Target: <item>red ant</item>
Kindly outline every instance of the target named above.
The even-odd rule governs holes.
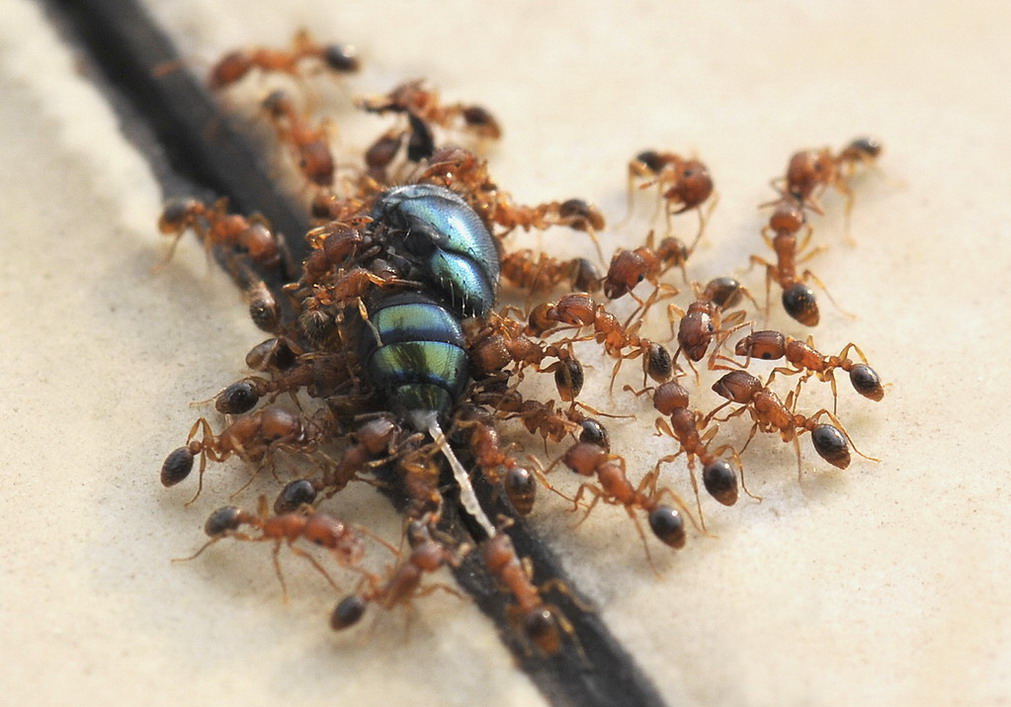
[[[443,584],[435,584],[421,589],[422,574],[436,572],[446,564],[456,566],[459,562],[459,555],[453,553],[432,538],[426,520],[416,520],[409,525],[407,535],[412,551],[406,562],[402,562],[393,570],[385,583],[371,573],[365,574],[369,588],[346,597],[337,604],[331,616],[331,627],[335,630],[343,630],[357,623],[362,617],[369,604],[378,603],[382,609],[389,610],[400,603],[409,606],[412,599],[426,595],[439,588],[460,597],[457,591]]]
[[[573,290],[590,293],[600,290],[601,277],[596,266],[585,258],[575,258],[567,260],[559,260],[542,252],[536,253],[528,248],[505,254],[501,259],[501,278],[527,291],[532,295],[538,292],[550,290],[567,281]]]
[[[571,470],[583,476],[590,477],[596,476],[599,486],[586,482],[581,485],[573,501],[573,510],[578,509],[581,498],[588,492],[594,497],[585,511],[584,520],[599,501],[624,507],[629,516],[633,520],[644,545],[648,561],[656,572],[646,539],[634,510],[639,509],[647,513],[650,528],[658,539],[665,544],[676,549],[683,547],[686,541],[683,521],[678,511],[669,506],[660,504],[656,501],[664,495],[670,496],[674,503],[694,521],[683,501],[669,487],[656,491],[657,470],[652,471],[643,478],[638,487],[634,487],[628,479],[624,459],[617,455],[608,453],[603,447],[591,442],[576,442],[552,467],[560,461]],[[652,489],[649,494],[643,493],[646,488]]]
[[[501,127],[492,114],[481,106],[458,103],[446,105],[440,103],[438,93],[433,89],[427,86],[425,81],[420,79],[406,82],[396,87],[386,95],[361,98],[356,101],[358,107],[368,112],[382,114],[387,112],[402,113],[415,116],[426,123],[438,125],[449,130],[457,120],[461,121],[464,129],[483,139],[498,140],[501,136]]]
[[[211,207],[196,199],[172,199],[166,203],[159,218],[158,227],[163,234],[175,236],[164,263],[171,260],[178,242],[187,230],[193,230],[208,251],[215,246],[234,248],[249,255],[254,262],[266,268],[279,268],[284,261],[284,246],[280,236],[273,234],[267,221],[259,215],[248,218],[240,215],[227,213],[227,198],[221,198]]]
[[[365,553],[363,541],[350,526],[328,514],[304,508],[299,511],[273,515],[269,513],[266,497],[260,496],[258,506],[258,512],[254,514],[234,506],[226,506],[218,509],[211,514],[205,524],[205,533],[211,538],[198,551],[189,557],[176,561],[188,561],[196,558],[212,545],[227,537],[243,541],[260,542],[273,541],[274,545],[272,556],[276,574],[281,584],[285,602],[289,596],[278,558],[282,542],[286,543],[292,552],[310,562],[338,592],[339,587],[319,562],[309,553],[293,544],[303,538],[316,545],[328,549],[339,565],[348,568],[358,566]],[[250,535],[239,530],[242,525],[247,525],[259,531],[259,535]]]
[[[306,60],[317,60],[330,70],[339,73],[354,73],[360,70],[360,62],[353,47],[334,44],[324,46],[317,43],[306,30],[301,30],[294,35],[291,50],[284,50],[256,47],[235,51],[227,54],[215,64],[210,73],[209,83],[212,90],[218,90],[238,82],[250,71],[255,68],[265,72],[274,72],[285,73],[297,78],[302,75],[301,64]]]
[[[674,314],[681,316],[677,333],[678,347],[673,355],[674,361],[682,351],[695,371],[694,364],[704,358],[714,338],[717,338],[717,347],[710,359],[710,368],[718,356],[719,347],[733,331],[742,326],[746,315],[742,309],[724,316],[723,311],[738,304],[743,296],[747,296],[758,309],[749,291],[734,278],[721,277],[711,280],[702,290],[696,282],[694,286],[697,299],[689,305],[687,312],[682,311],[674,305],[668,305],[668,316],[673,333]]]
[[[796,271],[797,265],[804,263],[823,250],[823,246],[816,247],[798,260],[799,255],[808,247],[813,230],[807,225],[803,207],[787,195],[776,206],[767,226],[761,236],[776,255],[776,263],[772,263],[758,256],[752,255],[749,263],[766,267],[766,318],[768,318],[768,307],[772,281],[777,282],[783,290],[782,301],[785,311],[797,321],[808,326],[816,326],[820,320],[820,313],[814,293],[805,283],[809,279],[813,280],[828,294],[824,284],[809,270],[805,270],[799,278]],[[804,226],[808,226],[803,240],[797,245],[797,235]],[[770,239],[769,232],[774,234]]]
[[[574,230],[587,233],[593,242],[599,258],[603,263],[603,252],[596,234],[605,228],[605,219],[599,208],[579,198],[544,203],[533,206],[526,206],[513,203],[508,195],[503,192],[497,192],[492,218],[494,222],[507,229],[505,234],[518,227],[526,231],[532,229],[543,230],[551,226],[564,226]]]
[[[556,303],[543,303],[530,312],[525,333],[532,335],[542,335],[557,328],[559,324],[577,328],[592,326],[595,332],[587,337],[570,339],[570,343],[583,340],[594,340],[603,346],[607,354],[617,359],[611,375],[611,387],[624,360],[642,356],[644,373],[659,383],[672,377],[673,363],[669,351],[661,345],[637,334],[642,320],[630,327],[625,327],[603,306],[584,294],[570,294],[562,298]],[[623,349],[632,349],[627,354]]]
[[[344,448],[338,460],[329,462],[320,476],[310,479],[298,479],[287,484],[275,500],[274,509],[277,513],[291,512],[302,506],[316,504],[318,500],[330,498],[344,489],[352,480],[359,479],[360,472],[386,462],[406,445],[406,438],[402,429],[389,418],[380,416],[361,423],[351,435],[352,443]]]
[[[685,159],[674,153],[646,150],[628,163],[628,211],[631,216],[633,188],[637,179],[645,181],[638,188],[644,189],[657,184],[659,197],[666,203],[666,215],[669,233],[672,229],[671,217],[691,210],[697,210],[700,222],[699,231],[689,251],[693,251],[704,231],[707,217],[700,208],[713,193],[713,182],[705,164],[695,159]]]
[[[279,406],[267,406],[233,422],[216,436],[207,420],[202,417],[195,422],[188,436],[188,444],[169,453],[160,471],[163,486],[170,487],[184,480],[191,472],[194,458],[199,455],[200,461],[197,492],[187,505],[196,500],[202,489],[202,479],[208,458],[214,462],[223,462],[234,455],[247,462],[258,463],[265,459],[270,452],[277,450],[310,453],[316,450],[319,438],[323,435],[330,416],[324,408],[311,418],[305,419]],[[195,439],[198,431],[202,431],[202,440]]]
[[[773,181],[773,187],[785,197],[790,196],[803,206],[819,214],[825,214],[818,199],[830,185],[847,198],[846,217],[848,223],[854,198],[848,182],[855,172],[858,165],[872,165],[883,150],[880,142],[872,138],[862,137],[854,140],[834,156],[829,148],[802,150],[791,156],[785,178]]]
[[[742,454],[759,429],[765,432],[778,432],[784,442],[794,442],[798,463],[798,476],[802,475],[799,435],[805,432],[811,432],[813,445],[818,454],[829,463],[843,470],[850,464],[849,442],[857,453],[870,461],[880,461],[865,455],[857,449],[842,424],[832,412],[822,408],[810,417],[794,412],[800,387],[790,393],[785,404],[778,396],[759,380],[745,371],[734,371],[725,375],[712,386],[713,390],[727,401],[708,414],[704,420],[707,424],[725,406],[735,402],[742,404],[739,408],[719,421],[725,421],[748,410],[754,422],[749,438],[741,450]],[[816,421],[823,415],[828,416],[835,425],[820,424]]]
[[[334,181],[335,164],[328,140],[328,122],[319,127],[312,127],[297,112],[290,96],[279,89],[270,93],[261,104],[267,112],[280,143],[289,145],[295,161],[303,175],[312,183],[321,187],[330,187]]]
[[[834,401],[833,412],[836,411],[837,395],[834,372],[837,368],[849,373],[851,384],[858,393],[874,401],[880,401],[885,394],[878,375],[867,363],[866,357],[855,343],[848,343],[837,356],[827,356],[814,349],[812,336],[808,338],[806,343],[773,330],[764,330],[752,333],[739,340],[735,348],[736,354],[764,360],[785,358],[794,368],[775,368],[774,372],[788,375],[804,373],[804,380],[814,374],[821,380],[830,382]],[[851,348],[855,350],[864,363],[857,363],[846,357]]]
[[[504,523],[496,533],[485,542],[483,549],[483,558],[487,569],[512,596],[516,603],[509,606],[510,619],[521,627],[523,635],[545,655],[556,655],[561,651],[562,632],[575,639],[574,628],[557,607],[544,602],[541,593],[553,588],[571,595],[566,585],[559,580],[553,580],[539,588],[532,583],[532,569],[529,562],[520,559],[509,536],[502,531]],[[577,643],[577,649],[585,660],[582,649]]]
[[[730,445],[724,445],[710,452],[708,445],[719,429],[715,426],[700,434],[706,427],[702,414],[689,408],[689,393],[676,381],[669,381],[657,387],[652,396],[654,408],[662,415],[671,417],[669,423],[662,418],[656,418],[655,425],[658,432],[673,438],[680,444],[680,450],[675,454],[662,457],[654,467],[653,479],[658,478],[661,465],[676,460],[683,452],[688,460],[689,477],[695,495],[703,532],[706,530],[695,472],[695,458],[703,465],[703,485],[712,497],[722,504],[728,506],[734,505],[738,498],[738,487],[736,473],[728,462],[718,457],[729,448],[740,467],[740,458]],[[629,385],[624,388],[638,397],[651,390],[634,391]],[[741,475],[743,486],[743,471]]]
[[[618,249],[613,256],[606,276],[603,281],[604,295],[613,301],[627,294],[631,295],[639,305],[626,321],[625,327],[638,315],[644,318],[652,305],[659,300],[675,296],[680,292],[676,287],[660,282],[660,278],[672,268],[679,267],[687,280],[685,265],[690,254],[689,250],[680,239],[666,236],[654,250],[654,232],[650,230],[645,245],[631,251],[622,249]],[[644,280],[652,284],[655,290],[644,302],[634,294],[633,289]]]

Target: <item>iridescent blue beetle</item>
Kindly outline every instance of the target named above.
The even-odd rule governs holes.
[[[479,217],[459,195],[445,188],[430,184],[414,184],[394,188],[382,194],[373,208],[374,230],[381,226],[390,231],[384,238],[389,246],[416,267],[409,277],[426,283],[462,317],[485,317],[494,304],[500,272],[499,254],[495,243]]]
[[[402,258],[410,265],[404,277],[425,284],[424,291],[378,290],[366,302],[368,317],[359,345],[359,354],[370,379],[390,409],[419,431],[427,431],[449,460],[460,488],[461,502],[492,537],[497,531],[479,506],[467,474],[446,443],[438,420],[447,418],[466,389],[470,374],[469,360],[460,318],[485,317],[494,305],[500,269],[497,245],[478,216],[460,196],[445,188],[428,184],[416,184],[394,188],[380,195],[372,211],[372,235],[393,255]]]

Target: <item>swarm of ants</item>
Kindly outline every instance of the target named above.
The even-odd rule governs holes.
[[[653,191],[663,215],[660,238],[652,228],[636,248],[615,251],[605,270],[587,258],[562,259],[508,245],[513,230],[570,228],[591,238],[604,265],[598,234],[605,229],[605,216],[592,204],[576,197],[529,206],[518,203],[494,181],[479,149],[502,134],[496,118],[482,106],[445,102],[426,82],[415,80],[353,102],[355,107],[388,123],[356,163],[336,165],[332,130],[289,90],[272,90],[262,101],[260,115],[296,166],[313,228],[304,236],[311,248],[305,262],[293,262],[285,242],[264,218],[230,213],[226,199],[213,204],[183,198],[166,203],[158,227],[176,243],[188,231],[222,256],[245,289],[254,323],[272,336],[245,356],[252,374],[223,388],[213,401],[224,422],[197,419],[183,446],[167,455],[160,478],[167,488],[185,481],[197,464],[196,499],[208,464],[239,458],[257,472],[265,468],[282,485],[272,506],[261,496],[254,512],[229,504],[213,512],[205,524],[208,546],[227,539],[273,543],[275,570],[287,595],[277,556],[283,544],[318,570],[338,593],[330,625],[348,630],[370,609],[408,605],[441,585],[425,577],[475,551],[509,598],[515,631],[537,652],[558,654],[572,630],[564,614],[549,602],[507,534],[508,518],[489,516],[471,486],[475,476],[494,486],[518,516],[531,513],[540,489],[555,492],[584,515],[603,504],[624,508],[652,560],[643,518],[657,540],[675,550],[687,544],[686,518],[699,535],[707,532],[699,483],[716,502],[731,507],[745,491],[745,452],[758,433],[775,434],[792,446],[802,474],[801,437],[807,432],[820,459],[843,470],[859,452],[833,408],[807,413],[798,410],[803,386],[827,382],[836,401],[836,371],[846,372],[856,393],[878,402],[883,384],[857,345],[849,342],[837,355],[825,355],[813,343],[758,325],[769,318],[772,284],[778,285],[784,311],[805,328],[818,325],[817,276],[802,266],[825,247],[813,246],[812,215],[823,215],[822,197],[830,188],[845,196],[847,223],[854,196],[853,178],[876,161],[882,147],[872,139],[858,138],[839,150],[805,149],[789,158],[760,234],[772,255],[749,257],[765,271],[765,307],[733,276],[691,283],[687,271],[715,200],[714,182],[704,162],[669,152],[643,151],[626,165],[630,213],[641,190]],[[288,49],[247,48],[225,55],[212,69],[208,85],[221,94],[255,75],[285,74],[299,87],[314,79],[343,81],[360,68],[353,48],[321,45],[301,31]],[[608,388],[656,421],[642,433],[666,437],[669,451],[649,469],[633,469],[611,445],[602,418],[615,416],[579,401],[586,375],[580,359],[595,354],[612,359]],[[355,480],[395,487],[404,498],[404,537],[399,548],[323,507]],[[474,547],[457,542],[441,526],[447,504],[458,504],[483,536]],[[711,390],[727,401],[708,412],[692,405],[690,388],[700,386],[699,367],[721,373]],[[663,467],[684,454],[694,500],[688,503],[670,486]],[[671,339],[656,341],[641,334],[650,312],[663,303]],[[524,377],[552,374],[558,400],[541,400],[525,392]],[[546,455],[529,454],[523,444],[502,440],[509,420],[518,420]],[[572,497],[555,488],[548,478],[563,467],[585,478]],[[638,360],[642,384],[615,386],[623,363]],[[747,438],[731,438],[719,425],[733,418],[751,418]],[[387,570],[373,572],[362,563],[370,549],[389,554]],[[749,370],[753,359],[783,360],[764,380]],[[278,458],[300,463],[298,479],[280,480]],[[288,283],[277,293],[263,283],[264,273],[282,274]],[[770,386],[785,376],[798,381],[783,399]],[[632,313],[619,319],[612,301],[633,299]],[[686,288],[692,300],[683,308],[673,301]],[[674,233],[687,224],[694,234],[684,241]],[[505,296],[524,304],[502,305]]]

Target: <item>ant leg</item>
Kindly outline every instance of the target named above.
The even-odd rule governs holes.
[[[312,564],[312,566],[324,576],[328,582],[337,592],[342,591],[340,587],[332,578],[322,565],[311,554],[289,542],[288,544],[291,552],[305,559]]]
[[[593,500],[586,509],[585,513],[582,518],[578,521],[574,527],[581,525],[588,517],[590,513],[601,498],[605,492],[601,489],[588,483],[582,483],[573,501],[574,506],[571,512],[575,512],[579,507],[579,501],[586,490],[595,496]]]
[[[674,304],[668,304],[667,309],[667,316],[671,331],[671,336],[670,341],[675,340],[677,333],[675,330],[675,319],[674,314],[677,314],[678,322],[686,316],[686,312],[676,305]]]
[[[860,348],[855,343],[849,342],[842,350],[837,357],[845,360],[850,350],[855,350],[863,362],[863,363],[868,364],[868,360]]]
[[[642,542],[648,563],[656,578],[659,579],[661,576],[654,563],[647,540],[642,528],[641,523],[631,507],[626,505],[625,509],[634,524]]]
[[[289,596],[285,580],[279,562],[279,553],[281,545],[280,539],[276,539],[272,554],[272,558],[274,569],[282,588],[283,600],[285,604],[289,604]]]

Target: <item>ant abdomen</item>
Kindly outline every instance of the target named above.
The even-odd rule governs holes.
[[[247,379],[232,384],[225,388],[215,399],[215,409],[224,414],[240,414],[248,411],[254,407],[259,400],[260,396],[258,392],[254,381]]]
[[[800,283],[798,283],[783,291],[782,298],[782,303],[786,312],[794,319],[807,326],[816,326],[820,320],[820,315],[815,295],[812,289]]]
[[[335,608],[331,616],[330,625],[336,632],[350,627],[357,623],[362,617],[367,607],[367,603],[364,598],[358,595],[349,595],[340,601]]]
[[[703,483],[708,493],[721,504],[728,506],[734,505],[738,498],[738,486],[736,474],[732,466],[726,460],[717,460],[705,466],[702,473]]]
[[[275,500],[274,509],[275,514],[291,513],[306,505],[314,504],[318,493],[313,483],[307,479],[298,479],[287,484]]]
[[[194,460],[194,455],[186,445],[177,449],[170,453],[163,464],[160,476],[163,486],[170,487],[175,485],[187,478],[192,469]]]
[[[677,510],[669,506],[660,505],[649,512],[648,519],[650,527],[656,537],[669,546],[676,549],[684,548],[686,537],[683,519]]]
[[[824,460],[841,469],[846,469],[850,462],[850,455],[848,443],[842,432],[834,426],[829,424],[821,424],[814,427],[811,433],[812,441],[816,451]]]
[[[855,364],[850,371],[850,380],[853,387],[857,392],[865,397],[875,401],[880,401],[884,395],[884,391],[879,376],[868,364]]]

